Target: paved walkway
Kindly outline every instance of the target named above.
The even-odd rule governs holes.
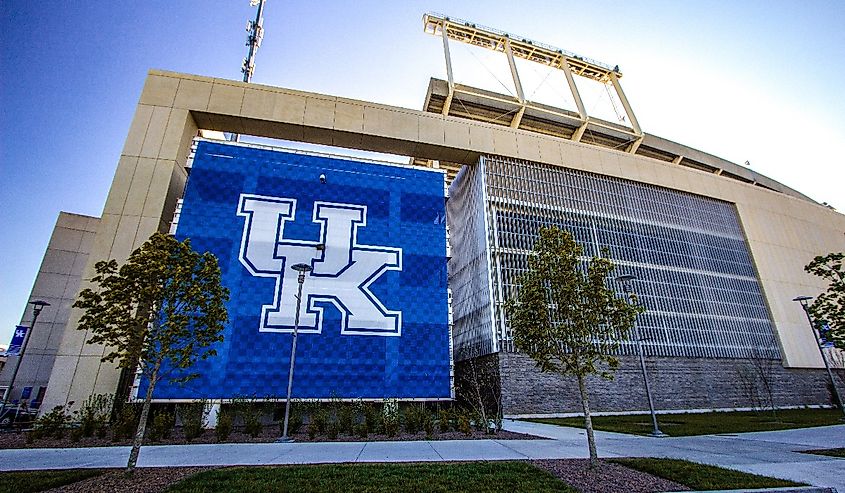
[[[209,465],[213,466],[361,462],[505,460],[588,457],[583,430],[515,421],[506,421],[505,429],[542,436],[548,440],[477,440],[390,442],[344,442],[326,443],[183,445],[145,446],[140,453],[139,467]],[[845,447],[845,425],[807,429],[726,435],[674,438],[651,438],[596,431],[598,451],[601,457],[643,456],[680,458],[765,475],[804,482],[817,486],[834,487],[845,493],[845,460],[799,453],[795,451],[816,448]],[[125,465],[130,447],[103,447],[105,448],[0,450],[0,470],[121,467]]]

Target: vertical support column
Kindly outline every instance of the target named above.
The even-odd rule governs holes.
[[[587,128],[588,116],[584,104],[574,80],[571,67],[568,63],[565,56],[561,56],[561,68],[563,71],[572,95],[574,99],[582,124],[574,133],[572,137],[572,141],[579,142]]]
[[[444,22],[441,31],[446,67],[449,92],[444,103],[442,111],[442,115],[447,116],[454,96],[454,81],[448,38],[448,22]]]
[[[518,128],[525,111],[525,96],[518,73],[509,39],[505,38],[504,43],[504,47],[515,87],[520,105],[520,108],[510,123],[511,128]]]

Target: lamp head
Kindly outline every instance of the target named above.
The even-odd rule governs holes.
[[[791,301],[795,301],[801,303],[802,305],[806,305],[808,301],[813,299],[813,297],[809,296],[799,296],[795,298]]]
[[[34,315],[35,314],[39,314],[42,310],[43,308],[47,306],[51,306],[51,304],[45,301],[41,300],[34,300],[28,303],[33,306]]]
[[[313,270],[311,266],[307,264],[302,263],[298,263],[291,266],[292,269],[299,272],[304,274],[305,273],[310,271]]]

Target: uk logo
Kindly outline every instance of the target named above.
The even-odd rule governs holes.
[[[314,202],[312,221],[320,225],[320,237],[318,241],[286,239],[284,233],[286,223],[295,219],[297,201],[293,198],[271,197],[241,193],[237,214],[245,218],[239,257],[241,264],[254,276],[276,279],[273,303],[262,305],[259,332],[293,332],[298,284],[298,273],[289,267],[303,262],[313,268],[303,284],[299,333],[322,333],[324,317],[324,302],[333,305],[341,314],[341,335],[401,336],[402,312],[385,307],[381,300],[369,289],[386,271],[402,271],[402,248],[358,244],[358,229],[367,225],[367,209],[365,205],[322,202]]]

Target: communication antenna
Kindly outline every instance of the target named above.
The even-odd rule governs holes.
[[[256,56],[263,37],[263,13],[266,0],[250,0],[250,5],[254,7],[258,6],[255,21],[247,21],[246,30],[248,33],[246,44],[249,48],[247,57],[243,59],[241,71],[244,75],[242,80],[247,83],[251,82],[252,77],[254,73]],[[239,134],[233,133],[230,140],[236,142],[239,140]]]

